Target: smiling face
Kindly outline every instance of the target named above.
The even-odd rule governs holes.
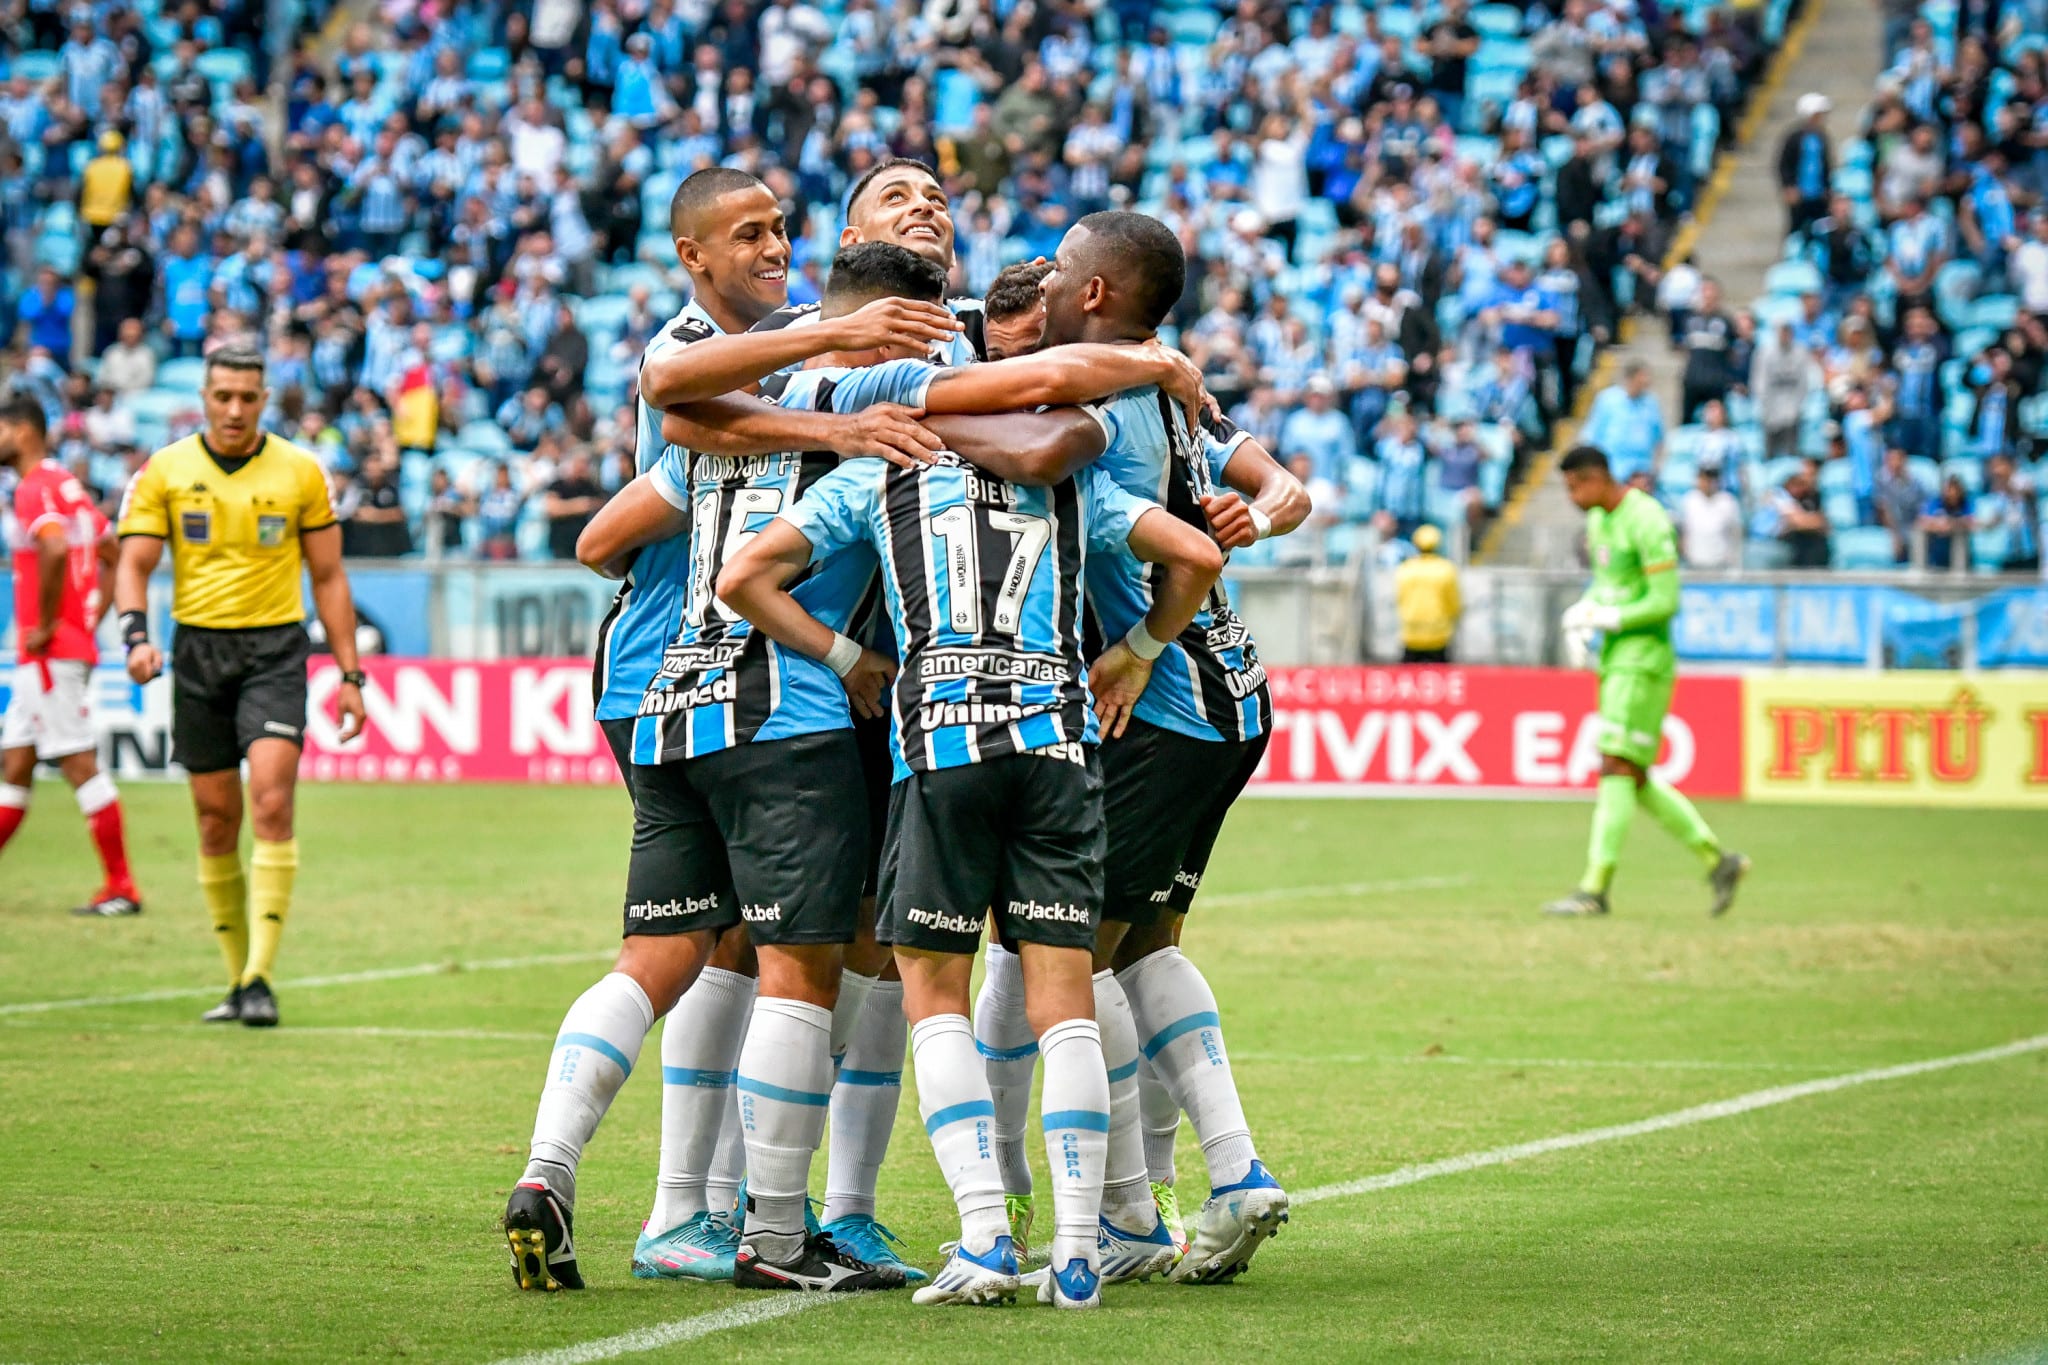
[[[726,330],[744,330],[787,303],[787,272],[792,254],[783,212],[774,195],[763,186],[756,185],[724,193],[697,216],[692,235],[676,237],[679,258],[706,295],[706,307]]]
[[[945,190],[928,170],[919,165],[900,165],[883,171],[864,187],[848,209],[848,221],[839,243],[844,246],[867,242],[884,242],[901,246],[950,271],[954,262],[954,227]]]

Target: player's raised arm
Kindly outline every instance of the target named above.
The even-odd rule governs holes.
[[[633,479],[594,515],[579,535],[576,547],[578,561],[606,578],[624,579],[640,549],[685,532],[688,527],[688,472],[685,453],[671,447],[649,470]]]
[[[998,478],[1022,485],[1053,486],[1102,455],[1106,437],[1100,420],[1079,407],[1059,407],[1036,412],[999,415],[945,415],[926,418],[923,425],[945,441],[946,448],[965,461]]]
[[[794,450],[829,450],[845,458],[875,457],[905,466],[926,461],[945,446],[943,441],[920,424],[921,410],[894,404],[876,404],[856,413],[844,414],[789,409],[746,396],[729,395],[665,411],[661,427],[664,441],[684,448],[737,458],[773,454]]]
[[[1304,521],[1311,510],[1311,500],[1303,484],[1250,435],[1233,430],[1230,439],[1219,444],[1211,434],[1207,442],[1212,463],[1221,456],[1220,480],[1231,491],[1203,499],[1202,506],[1213,533],[1225,549],[1242,548],[1260,539],[1290,533]]]
[[[1081,476],[1090,505],[1090,538],[1121,536],[1134,555],[1162,569],[1152,582],[1152,600],[1147,615],[1089,666],[1089,683],[1098,720],[1107,738],[1120,738],[1150,678],[1155,660],[1192,624],[1222,572],[1223,552],[1210,536],[1158,506],[1125,494],[1105,475],[1091,468]]]
[[[1199,403],[1202,391],[1200,370],[1178,352],[1159,344],[1074,343],[989,363],[946,370],[931,382],[925,398],[929,413],[986,413],[1093,402],[1133,388],[1155,385],[1190,410]]]
[[[874,719],[883,715],[882,690],[895,673],[894,663],[811,616],[785,587],[802,569],[862,540],[860,502],[872,494],[878,475],[844,466],[819,482],[786,515],[777,517],[728,557],[714,588],[718,598],[775,642],[828,666],[841,678],[856,713]]]
[[[654,408],[668,408],[734,393],[790,366],[830,352],[899,347],[912,351],[951,341],[962,326],[943,304],[895,298],[877,299],[842,317],[821,320],[815,324],[716,336],[648,358],[640,377],[641,396]]]

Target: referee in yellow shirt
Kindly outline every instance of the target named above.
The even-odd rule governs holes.
[[[1456,566],[1438,554],[1440,534],[1435,526],[1425,524],[1416,530],[1411,540],[1418,553],[1400,563],[1395,570],[1395,597],[1403,644],[1403,663],[1450,663],[1449,650],[1463,609]]]
[[[118,523],[121,546],[115,588],[131,679],[142,685],[162,673],[163,655],[148,639],[147,583],[169,541],[174,588],[172,757],[189,771],[200,837],[199,880],[227,966],[230,991],[203,1019],[272,1026],[280,1018],[270,980],[299,862],[294,833],[295,786],[306,718],[309,641],[302,624],[301,569],[310,570],[314,602],[344,680],[337,696],[344,742],[361,731],[365,716],[355,646],[356,617],[341,558],[341,536],[321,468],[312,454],[260,428],[267,399],[263,357],[252,349],[222,348],[208,358],[203,377],[204,432],[156,451],[129,484]],[[240,766],[247,759],[254,849],[246,878],[238,854],[244,804]]]

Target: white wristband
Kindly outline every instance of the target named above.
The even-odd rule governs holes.
[[[863,648],[854,640],[842,633],[835,632],[833,644],[821,661],[838,676],[843,679],[859,661]]]
[[[1137,657],[1148,662],[1156,660],[1165,650],[1168,642],[1159,641],[1150,634],[1145,622],[1142,618],[1130,629],[1123,641]]]
[[[1255,529],[1255,539],[1263,540],[1273,535],[1274,530],[1271,518],[1255,505],[1250,505],[1248,509],[1250,517]]]

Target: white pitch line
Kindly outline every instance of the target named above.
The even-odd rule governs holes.
[[[1290,1194],[1290,1204],[1305,1204],[1405,1186],[1442,1176],[1458,1174],[1559,1151],[1647,1135],[1731,1117],[1809,1097],[1864,1085],[2004,1059],[2048,1048],[2048,1033],[2002,1045],[1960,1054],[1856,1072],[1765,1089],[1629,1123],[1590,1129],[1405,1167],[1376,1176],[1317,1187]]]
[[[615,949],[601,952],[563,953],[459,962],[443,961],[303,978],[279,983],[278,990],[290,990],[349,985],[448,974],[457,975],[470,972],[512,970],[538,966],[570,964],[613,959],[616,955]],[[164,988],[122,995],[110,995],[0,1004],[0,1016],[41,1013],[60,1010],[152,1003],[172,1000],[215,997],[221,993],[219,986]]]
[[[460,972],[507,970],[612,959],[616,952],[606,951],[491,959],[462,963],[434,962],[306,978],[278,983],[281,990],[350,985]],[[1471,881],[1469,875],[1308,886],[1211,896],[1202,902],[1206,907],[1260,903],[1277,899],[1381,894],[1459,886]],[[163,988],[126,994],[0,1004],[0,1016],[204,998],[219,995],[218,986]]]
[[[1290,1064],[1444,1064],[1489,1067],[1578,1069],[1635,1069],[1701,1071],[1814,1071],[1827,1063],[1750,1062],[1703,1059],[1649,1059],[1639,1060],[1559,1057],[1515,1058],[1478,1057],[1450,1054],[1316,1054],[1249,1051],[1232,1049],[1229,1056],[1240,1061]]]
[[[1734,1116],[1825,1093],[2048,1050],[2048,1033],[2010,1043],[1970,1052],[1834,1076],[1762,1090],[1629,1123],[1586,1130],[1404,1167],[1371,1178],[1314,1187],[1290,1194],[1290,1205],[1297,1206],[1405,1186],[1560,1151],[1652,1134]],[[751,1303],[549,1351],[502,1359],[492,1365],[585,1365],[652,1350],[803,1311],[830,1306],[837,1301],[827,1296],[802,1295]]]
[[[290,1036],[300,1034],[417,1040],[510,1041],[525,1043],[551,1041],[556,1035],[543,1032],[522,1032],[456,1028],[348,1025],[312,1026],[293,1024],[273,1036]],[[196,1020],[188,1023],[117,1023],[63,1024],[17,1019],[0,1025],[0,1029],[15,1030],[85,1031],[97,1034],[116,1033],[170,1033],[196,1035],[220,1032]]]
[[[800,1312],[826,1307],[845,1299],[803,1293],[752,1301],[693,1317],[549,1351],[508,1358],[493,1365],[588,1365],[626,1355],[654,1351],[725,1331],[747,1327]]]

